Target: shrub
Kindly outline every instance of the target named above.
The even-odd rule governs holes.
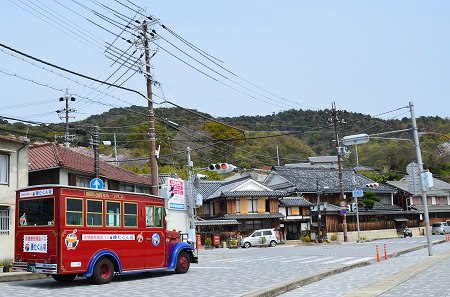
[[[237,244],[237,240],[235,239],[231,239],[230,242],[231,247],[232,246],[236,246]]]
[[[266,238],[265,236],[261,236],[259,242],[260,240],[260,244],[262,245],[266,244],[267,239]]]
[[[310,236],[306,234],[307,235],[304,235],[302,240],[305,242],[307,242],[307,243],[311,241],[311,240]]]
[[[330,240],[334,242],[337,241],[337,235],[336,234],[332,234],[330,238]]]
[[[205,239],[205,245],[208,247],[212,246],[212,239],[208,237],[208,238]]]

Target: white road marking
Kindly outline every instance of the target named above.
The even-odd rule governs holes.
[[[333,260],[327,261],[320,263],[321,264],[328,264],[340,262],[352,259],[355,259],[355,257],[341,257],[343,258],[338,258]]]
[[[351,261],[349,261],[341,264],[348,265],[349,265],[361,262],[371,260],[375,258],[372,257],[364,257],[366,258],[361,258]]]

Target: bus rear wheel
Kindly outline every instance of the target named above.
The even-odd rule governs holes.
[[[105,257],[100,259],[96,262],[96,263],[94,267],[92,276],[88,279],[91,281],[96,284],[105,284],[111,282],[111,281],[114,276],[114,266],[111,260]]]
[[[183,251],[181,251],[178,256],[177,260],[177,264],[175,270],[175,272],[180,274],[185,273],[189,270],[190,264],[190,258],[187,252]]]
[[[55,274],[57,275],[52,275],[53,279],[59,282],[60,282],[64,283],[73,281],[77,275],[78,274]]]

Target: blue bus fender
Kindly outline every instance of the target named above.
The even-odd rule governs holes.
[[[193,247],[185,242],[179,242],[174,246],[170,252],[169,264],[167,268],[170,269],[175,269],[177,264],[177,260],[178,256],[181,251],[185,251],[189,250],[192,251],[194,250]]]
[[[113,251],[109,250],[102,250],[93,256],[88,266],[86,273],[85,272],[82,276],[87,278],[93,275],[93,269],[98,259],[104,256],[109,256],[111,257],[117,262],[118,266],[118,272],[121,273],[122,271],[122,267],[119,258]]]

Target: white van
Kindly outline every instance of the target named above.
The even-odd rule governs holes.
[[[240,246],[244,248],[248,248],[252,246],[257,246],[266,245],[272,247],[274,247],[280,242],[278,232],[273,229],[258,229],[260,230],[256,230],[248,236],[247,237],[243,237],[240,241]]]

